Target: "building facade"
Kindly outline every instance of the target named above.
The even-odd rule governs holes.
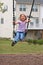
[[[29,24],[28,30],[29,29],[43,29],[43,13],[42,15],[43,9],[43,5],[38,3],[36,4],[34,4],[33,10],[31,16],[32,16],[31,21]],[[16,6],[16,18],[18,19],[20,14],[22,14],[22,13],[26,15],[27,16],[29,16],[31,8],[31,3],[28,2],[27,4],[26,2],[20,3],[17,1]]]
[[[13,26],[13,0],[0,0],[0,37],[5,38],[11,38],[12,40],[13,35],[13,31],[15,28]],[[32,14],[31,13],[32,18],[31,16],[31,22],[30,22],[28,27],[29,33],[27,36],[27,39],[29,37],[30,38],[35,38],[33,37],[37,38],[34,36],[35,33],[39,33],[40,32],[43,39],[43,33],[42,35],[43,31],[43,13],[42,15],[43,11],[43,4],[42,0],[40,0],[40,3],[39,0],[37,0],[38,2],[39,3],[35,2],[35,3]],[[26,15],[27,16],[29,16],[30,10],[31,10],[32,0],[16,0],[16,4],[15,1],[15,0],[14,1],[14,10],[15,18],[18,19],[20,14],[22,14],[22,13]],[[30,33],[31,31],[31,35]],[[34,10],[34,8],[35,8],[35,9]],[[37,32],[37,31],[38,31],[39,32]],[[30,36],[28,36],[28,35],[29,35]],[[39,35],[38,34],[38,36],[39,36]]]
[[[43,13],[43,1],[42,0],[41,1],[37,0],[34,4],[34,6],[33,6],[33,11],[32,12],[30,20],[31,19],[31,22],[29,23],[28,30],[29,30],[28,34],[26,38],[28,38],[28,36],[29,36],[29,38],[32,38],[33,39],[34,38],[34,39],[38,39],[40,37],[40,38],[43,38],[43,14],[42,13]],[[16,7],[15,8],[16,8],[16,12],[15,13],[17,14],[15,16],[17,20],[19,17],[20,14],[25,14],[26,16],[29,16],[31,10],[32,0],[22,0],[21,2],[20,0],[16,0]],[[31,31],[31,34],[30,34]],[[35,34],[36,34],[36,35]],[[39,34],[39,35],[38,35]],[[30,36],[29,36],[30,35]]]
[[[13,34],[13,1],[11,0],[0,0],[0,38],[12,38]]]

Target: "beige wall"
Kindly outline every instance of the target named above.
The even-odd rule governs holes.
[[[25,40],[32,39],[43,39],[43,30],[29,30],[27,36],[26,35]],[[38,35],[38,33],[39,33],[39,34]],[[36,36],[36,34],[37,34],[37,35]]]
[[[12,0],[8,1],[10,0],[0,0],[0,2],[1,2],[7,5],[8,6],[8,10],[4,13],[0,12],[0,22],[1,20],[2,17],[4,19],[4,23],[2,24],[0,23],[0,37],[1,37],[5,38],[3,37],[8,38],[12,38],[13,34],[13,7],[12,9],[13,5]]]
[[[16,7],[16,13],[17,19],[21,13],[23,13],[27,15],[28,15],[30,14],[31,6],[32,5],[26,4],[26,8],[27,8],[25,12],[21,11],[19,11],[19,6],[21,5],[17,4]],[[35,17],[39,17],[40,10],[39,12],[40,8],[40,7],[41,6],[37,5],[38,9],[38,12],[34,12],[34,14],[32,11],[32,16]]]
[[[40,4],[36,6],[38,7],[38,12],[32,12],[31,16],[36,17],[39,19],[39,27],[36,27],[35,24],[32,28],[31,26],[27,29],[31,29],[29,28],[34,29],[43,29],[43,25],[42,20],[43,16],[42,12],[43,14],[43,5]],[[16,19],[19,19],[19,15],[23,13],[24,14],[28,16],[29,16],[31,8],[31,4],[25,4],[26,6],[26,11],[19,11],[19,9],[21,2],[19,5],[17,2],[16,7]],[[35,23],[35,22],[34,21],[34,23]]]

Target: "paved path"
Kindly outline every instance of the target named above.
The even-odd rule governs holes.
[[[0,54],[0,65],[43,65],[43,54]]]

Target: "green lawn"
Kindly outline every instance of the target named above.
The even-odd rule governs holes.
[[[11,40],[1,39],[0,40],[0,54],[10,54],[23,53],[43,53],[43,45],[38,44],[34,45],[36,44],[30,44],[26,42],[18,42],[13,48],[11,45],[12,41]]]

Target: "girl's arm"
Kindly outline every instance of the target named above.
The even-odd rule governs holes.
[[[27,23],[31,21],[29,18],[28,20],[24,21]]]
[[[14,25],[19,24],[21,23],[19,22],[13,22]]]

